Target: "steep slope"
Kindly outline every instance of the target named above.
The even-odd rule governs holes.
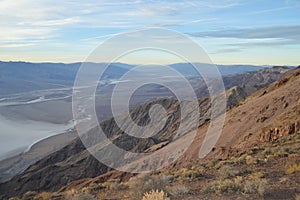
[[[77,139],[69,145],[60,150],[55,153],[50,155],[31,166],[27,170],[6,183],[0,185],[1,194],[7,194],[1,198],[4,198],[6,195],[11,196],[17,194],[22,194],[30,190],[41,190],[54,191],[71,181],[77,180],[82,178],[93,177],[106,173],[109,169],[94,158],[85,148],[79,139]],[[170,115],[168,119],[169,123],[174,125],[165,127],[167,128],[163,132],[156,137],[141,140],[125,135],[118,127],[115,121],[112,119],[102,122],[102,126],[106,133],[110,138],[114,138],[113,142],[117,145],[125,149],[137,152],[142,152],[154,145],[167,140],[173,135],[164,133],[171,133],[177,129],[177,120],[179,117],[179,111],[177,116]],[[146,114],[153,103],[161,103],[168,111],[179,109],[178,103],[172,100],[163,100],[161,101],[155,102],[141,106],[132,110],[132,117],[140,124],[146,124],[148,119]],[[90,134],[98,133],[95,128],[90,130]],[[203,104],[207,105],[206,101],[203,101]]]
[[[276,67],[272,68],[266,68],[259,71],[250,72],[243,74],[224,76],[225,86],[229,90],[227,94],[228,96],[228,107],[231,107],[250,94],[268,84],[275,81],[284,75],[289,69],[284,67]],[[30,165],[36,161],[68,144],[72,138],[67,136],[62,135],[62,136],[59,140],[60,145],[56,145],[52,148],[51,144],[53,143],[58,144],[55,138],[51,141],[43,141],[46,142],[50,142],[49,147],[52,151],[47,151],[47,148],[43,148],[43,142],[39,145],[35,145],[35,152],[28,152],[25,154],[21,154],[0,162],[0,181],[7,180],[26,169]],[[11,107],[6,111],[9,115],[22,116],[22,112],[27,117],[28,112],[34,120],[40,120],[47,112],[47,117],[51,117],[47,120],[55,120],[56,123],[61,123],[62,120],[69,120],[70,118],[65,116],[71,112],[71,106],[67,100],[62,106],[58,101],[57,104],[46,104],[41,103],[32,105],[16,107]],[[198,78],[191,78],[190,80],[192,85],[196,88],[200,86],[197,90],[199,96],[202,98],[207,95],[207,89]],[[155,88],[154,86],[150,91],[144,92],[142,95],[144,99],[148,99],[148,97],[157,95],[156,99],[162,94],[161,98],[165,97],[163,93],[156,92],[162,90],[151,90]],[[104,109],[99,109],[99,115],[107,112],[104,111],[110,107],[105,104],[101,104]],[[138,105],[145,100],[140,98],[140,95],[137,102],[134,102],[137,98],[133,98],[133,105]],[[45,74],[52,67],[56,67],[48,64],[45,70]],[[33,73],[41,67],[37,65],[32,69]],[[119,67],[124,67],[121,63],[113,63]],[[5,111],[6,107],[1,107],[1,111]],[[125,66],[125,69],[130,68],[130,66]],[[57,116],[58,111],[62,116]],[[32,67],[29,63],[28,69]],[[72,66],[65,66],[66,69]],[[54,105],[56,109],[52,109]],[[67,137],[67,140],[62,138]],[[63,95],[69,95],[68,93]],[[16,108],[17,110],[11,109]],[[229,66],[225,68],[230,68]]]
[[[59,150],[64,147],[72,141],[78,137],[77,132],[73,131],[75,130],[71,130],[60,134],[56,135],[43,140],[31,146],[29,150],[25,152],[8,158],[0,161],[0,181],[2,182],[6,181],[10,179],[15,175],[25,170],[28,166],[50,154]]]
[[[223,149],[220,147],[226,147],[227,150],[233,149],[242,150],[253,146],[260,142],[273,141],[277,140],[279,137],[293,133],[300,130],[300,120],[299,116],[300,112],[300,68],[298,68],[288,73],[288,74],[268,87],[258,91],[241,102],[235,107],[227,112],[226,119],[222,134],[216,146],[217,149]],[[189,152],[189,158],[198,156],[198,150],[201,143],[201,139],[207,127],[204,126],[199,129],[198,139],[195,144],[193,150]],[[214,151],[209,158],[215,155]]]
[[[15,177],[10,181],[0,185],[0,190],[3,198],[14,195],[19,195],[31,190],[40,191],[54,191],[67,184],[72,181],[84,178],[93,177],[103,174],[110,170],[105,166],[100,163],[89,154],[79,140],[76,141],[57,152],[48,156],[30,167],[23,173]],[[160,101],[149,103],[132,110],[132,115],[138,124],[146,124],[148,119],[146,114],[153,103],[159,103],[165,107],[168,111],[169,115],[167,120],[168,124],[157,136],[140,141],[124,135],[122,131],[119,130],[113,119],[108,120],[102,123],[104,129],[107,135],[114,138],[113,142],[123,148],[136,152],[142,152],[149,149],[152,146],[167,142],[171,139],[178,126],[179,112],[176,112],[179,108],[178,102],[171,100],[160,100]],[[199,130],[199,136],[186,155],[187,160],[198,158],[197,152],[204,134],[200,134],[205,130],[205,125],[209,118],[209,109],[210,107],[208,98],[204,98],[199,101],[202,116],[201,117],[200,125],[205,124]],[[237,88],[233,88],[230,93],[230,106],[234,106],[238,101],[246,96],[248,89],[241,90],[237,93],[231,92],[237,90]],[[177,141],[172,144],[176,149],[176,145],[180,145],[180,141]],[[256,99],[256,95],[249,97],[255,99]],[[233,108],[233,111],[229,111],[229,113],[233,112],[237,108]],[[233,134],[233,138],[240,138]],[[223,144],[226,146],[231,146],[227,144]],[[173,114],[174,110],[177,114]],[[186,133],[190,130],[186,129]],[[246,102],[250,100],[247,98]]]
[[[300,67],[290,72],[280,80],[246,98],[237,105],[228,110],[223,132],[217,144],[209,155],[203,159],[199,159],[198,155],[209,121],[199,128],[197,136],[193,143],[184,156],[172,165],[162,171],[149,176],[139,176],[129,180],[130,175],[115,171],[90,179],[83,179],[69,184],[58,192],[61,199],[68,198],[70,191],[78,191],[71,193],[72,197],[78,195],[82,189],[89,189],[91,197],[96,196],[111,199],[139,199],[143,193],[152,189],[159,189],[165,191],[174,199],[253,199],[295,199],[295,195],[300,194],[300,89]],[[183,140],[179,140],[171,144],[175,150]],[[189,133],[184,139],[192,139]],[[115,189],[109,185],[114,185],[120,189]]]

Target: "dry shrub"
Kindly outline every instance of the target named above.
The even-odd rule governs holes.
[[[290,165],[286,170],[286,174],[292,174],[296,172],[299,172],[300,170],[300,164],[292,164],[294,165]]]
[[[232,177],[234,177],[240,174],[238,170],[237,169],[233,167],[228,165],[225,165],[221,167],[218,172],[219,172],[219,177],[222,179],[226,179]]]
[[[149,191],[151,192],[146,192],[143,197],[142,200],[170,200],[164,192],[165,191],[154,190]]]
[[[219,180],[208,183],[202,190],[205,193],[212,193],[219,194],[224,193],[237,192],[242,191],[243,186],[241,177],[236,177],[236,178],[232,180],[228,179],[224,180]]]
[[[50,200],[52,197],[53,196],[52,193],[48,192],[43,192],[39,194],[39,198],[42,200]]]
[[[257,164],[255,163],[257,163],[257,159],[249,155],[247,156],[246,156],[245,160],[247,165]]]
[[[179,179],[184,180],[194,179],[200,177],[202,174],[204,170],[202,169],[204,168],[197,168],[195,167],[190,169],[186,168],[182,168],[180,171],[179,175]]]
[[[66,191],[65,194],[65,198],[70,199],[78,192],[73,188],[71,189]]]
[[[261,196],[262,198],[264,195],[265,191],[267,187],[267,181],[264,179],[254,178],[256,179],[248,180],[244,183],[243,193],[248,194],[257,194]]]
[[[128,185],[127,187],[125,184],[117,182],[106,182],[102,184],[102,186],[110,190],[123,190],[128,189]]]
[[[201,190],[205,193],[213,193],[217,194],[228,193],[235,193],[254,194],[258,194],[261,196],[263,196],[267,187],[267,181],[264,179],[259,179],[257,178],[244,181],[243,181],[242,177],[237,177],[234,179],[219,180],[211,182]]]
[[[189,190],[186,186],[182,185],[174,185],[176,186],[168,187],[168,189],[167,189],[169,193],[173,196],[181,195],[189,193]]]
[[[34,199],[34,198],[37,194],[38,193],[31,191],[26,192],[23,196],[22,199],[23,200],[30,200]]]
[[[96,200],[96,199],[93,195],[84,193],[79,193],[81,194],[77,194],[71,199],[74,200]]]
[[[157,175],[153,176],[147,175],[140,175],[142,176],[132,178],[129,182],[128,185],[129,185],[131,198],[135,199],[136,200],[140,200],[146,192],[148,192],[152,190],[166,191],[166,185],[167,187],[170,183],[170,178],[166,176],[161,176]]]

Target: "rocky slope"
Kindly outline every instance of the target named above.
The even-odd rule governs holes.
[[[209,123],[206,122],[198,128],[198,133],[193,143],[185,154],[172,165],[160,171],[148,176],[139,176],[129,179],[135,174],[128,174],[116,171],[112,171],[98,177],[80,180],[70,183],[53,195],[60,199],[76,198],[78,195],[84,198],[86,194],[91,199],[141,199],[144,192],[154,189],[162,190],[174,199],[267,199],[298,199],[300,195],[300,89],[300,68],[292,71],[276,82],[265,88],[256,92],[238,103],[228,110],[222,135],[209,155],[202,159],[197,156]],[[181,140],[170,144],[175,150],[181,142]],[[192,139],[191,133],[187,133],[186,137]]]
[[[75,180],[102,175],[111,170],[100,163],[90,155],[79,140],[75,140],[71,144],[41,160],[29,167],[26,171],[15,177],[10,181],[0,185],[1,198],[6,198],[10,196],[23,194],[27,191],[56,191],[61,187]],[[107,135],[111,138],[115,144],[121,147],[134,152],[143,152],[148,150],[157,145],[162,147],[164,146],[159,144],[165,144],[172,139],[173,133],[178,127],[179,111],[179,105],[177,101],[170,100],[161,100],[143,105],[139,107],[132,109],[132,117],[139,125],[147,124],[148,118],[146,114],[153,103],[158,103],[165,107],[168,112],[167,126],[158,134],[154,137],[146,139],[140,140],[125,135],[118,127],[113,119],[108,120],[102,123],[102,127]],[[238,102],[254,91],[256,87],[253,85],[232,88],[228,93],[229,107],[233,107]],[[208,98],[202,98],[199,102],[201,113],[200,129],[199,130],[200,134],[197,141],[201,141],[202,136],[201,132],[205,130],[206,125],[209,120],[210,106]],[[244,129],[237,129],[230,127],[231,133],[229,138],[240,139],[240,135],[236,135],[241,130],[248,133],[249,126],[245,126]],[[197,148],[201,145],[196,143],[190,148],[186,158],[188,159],[197,158]],[[245,101],[255,101],[261,93],[246,99]],[[231,147],[232,145],[225,143],[222,138],[222,143],[217,146]],[[235,113],[235,108],[228,112],[230,117],[234,111]],[[263,79],[263,84],[267,84],[270,80]],[[286,72],[286,71],[277,73],[277,77]],[[225,136],[227,131],[226,127],[229,122],[227,120],[225,128]],[[187,126],[184,132],[188,133],[190,131]],[[228,119],[231,121],[235,119],[234,115]],[[91,134],[96,130],[91,129]],[[250,106],[247,103],[245,107]]]

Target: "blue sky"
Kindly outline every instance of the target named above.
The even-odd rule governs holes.
[[[59,1],[47,0],[38,1],[34,0],[20,0],[16,1],[6,0],[0,0],[0,61],[19,60],[37,62],[72,62],[83,61],[101,42],[118,33],[149,27],[161,27],[181,32],[189,36],[203,47],[214,63],[223,64],[289,65],[300,65],[300,55],[300,0],[200,0],[196,1],[160,0],[143,1],[139,0],[116,1],[108,0],[89,0],[85,1],[69,0],[63,0]]]

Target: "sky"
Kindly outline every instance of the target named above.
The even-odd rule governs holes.
[[[47,0],[20,0],[16,1],[6,0],[0,0],[0,60],[7,61],[52,62],[62,62],[67,63],[84,61],[91,52],[104,41],[117,34],[138,29],[152,27],[159,27],[180,32],[191,38],[196,42],[207,52],[213,63],[222,64],[285,65],[300,65],[300,0],[199,0],[195,1],[163,0],[129,0],[125,1],[101,0],[88,0],[84,1],[74,0],[63,0],[59,1]],[[127,59],[128,63],[142,62],[136,60],[131,55],[131,59]],[[168,60],[168,62],[176,62],[176,60]]]

